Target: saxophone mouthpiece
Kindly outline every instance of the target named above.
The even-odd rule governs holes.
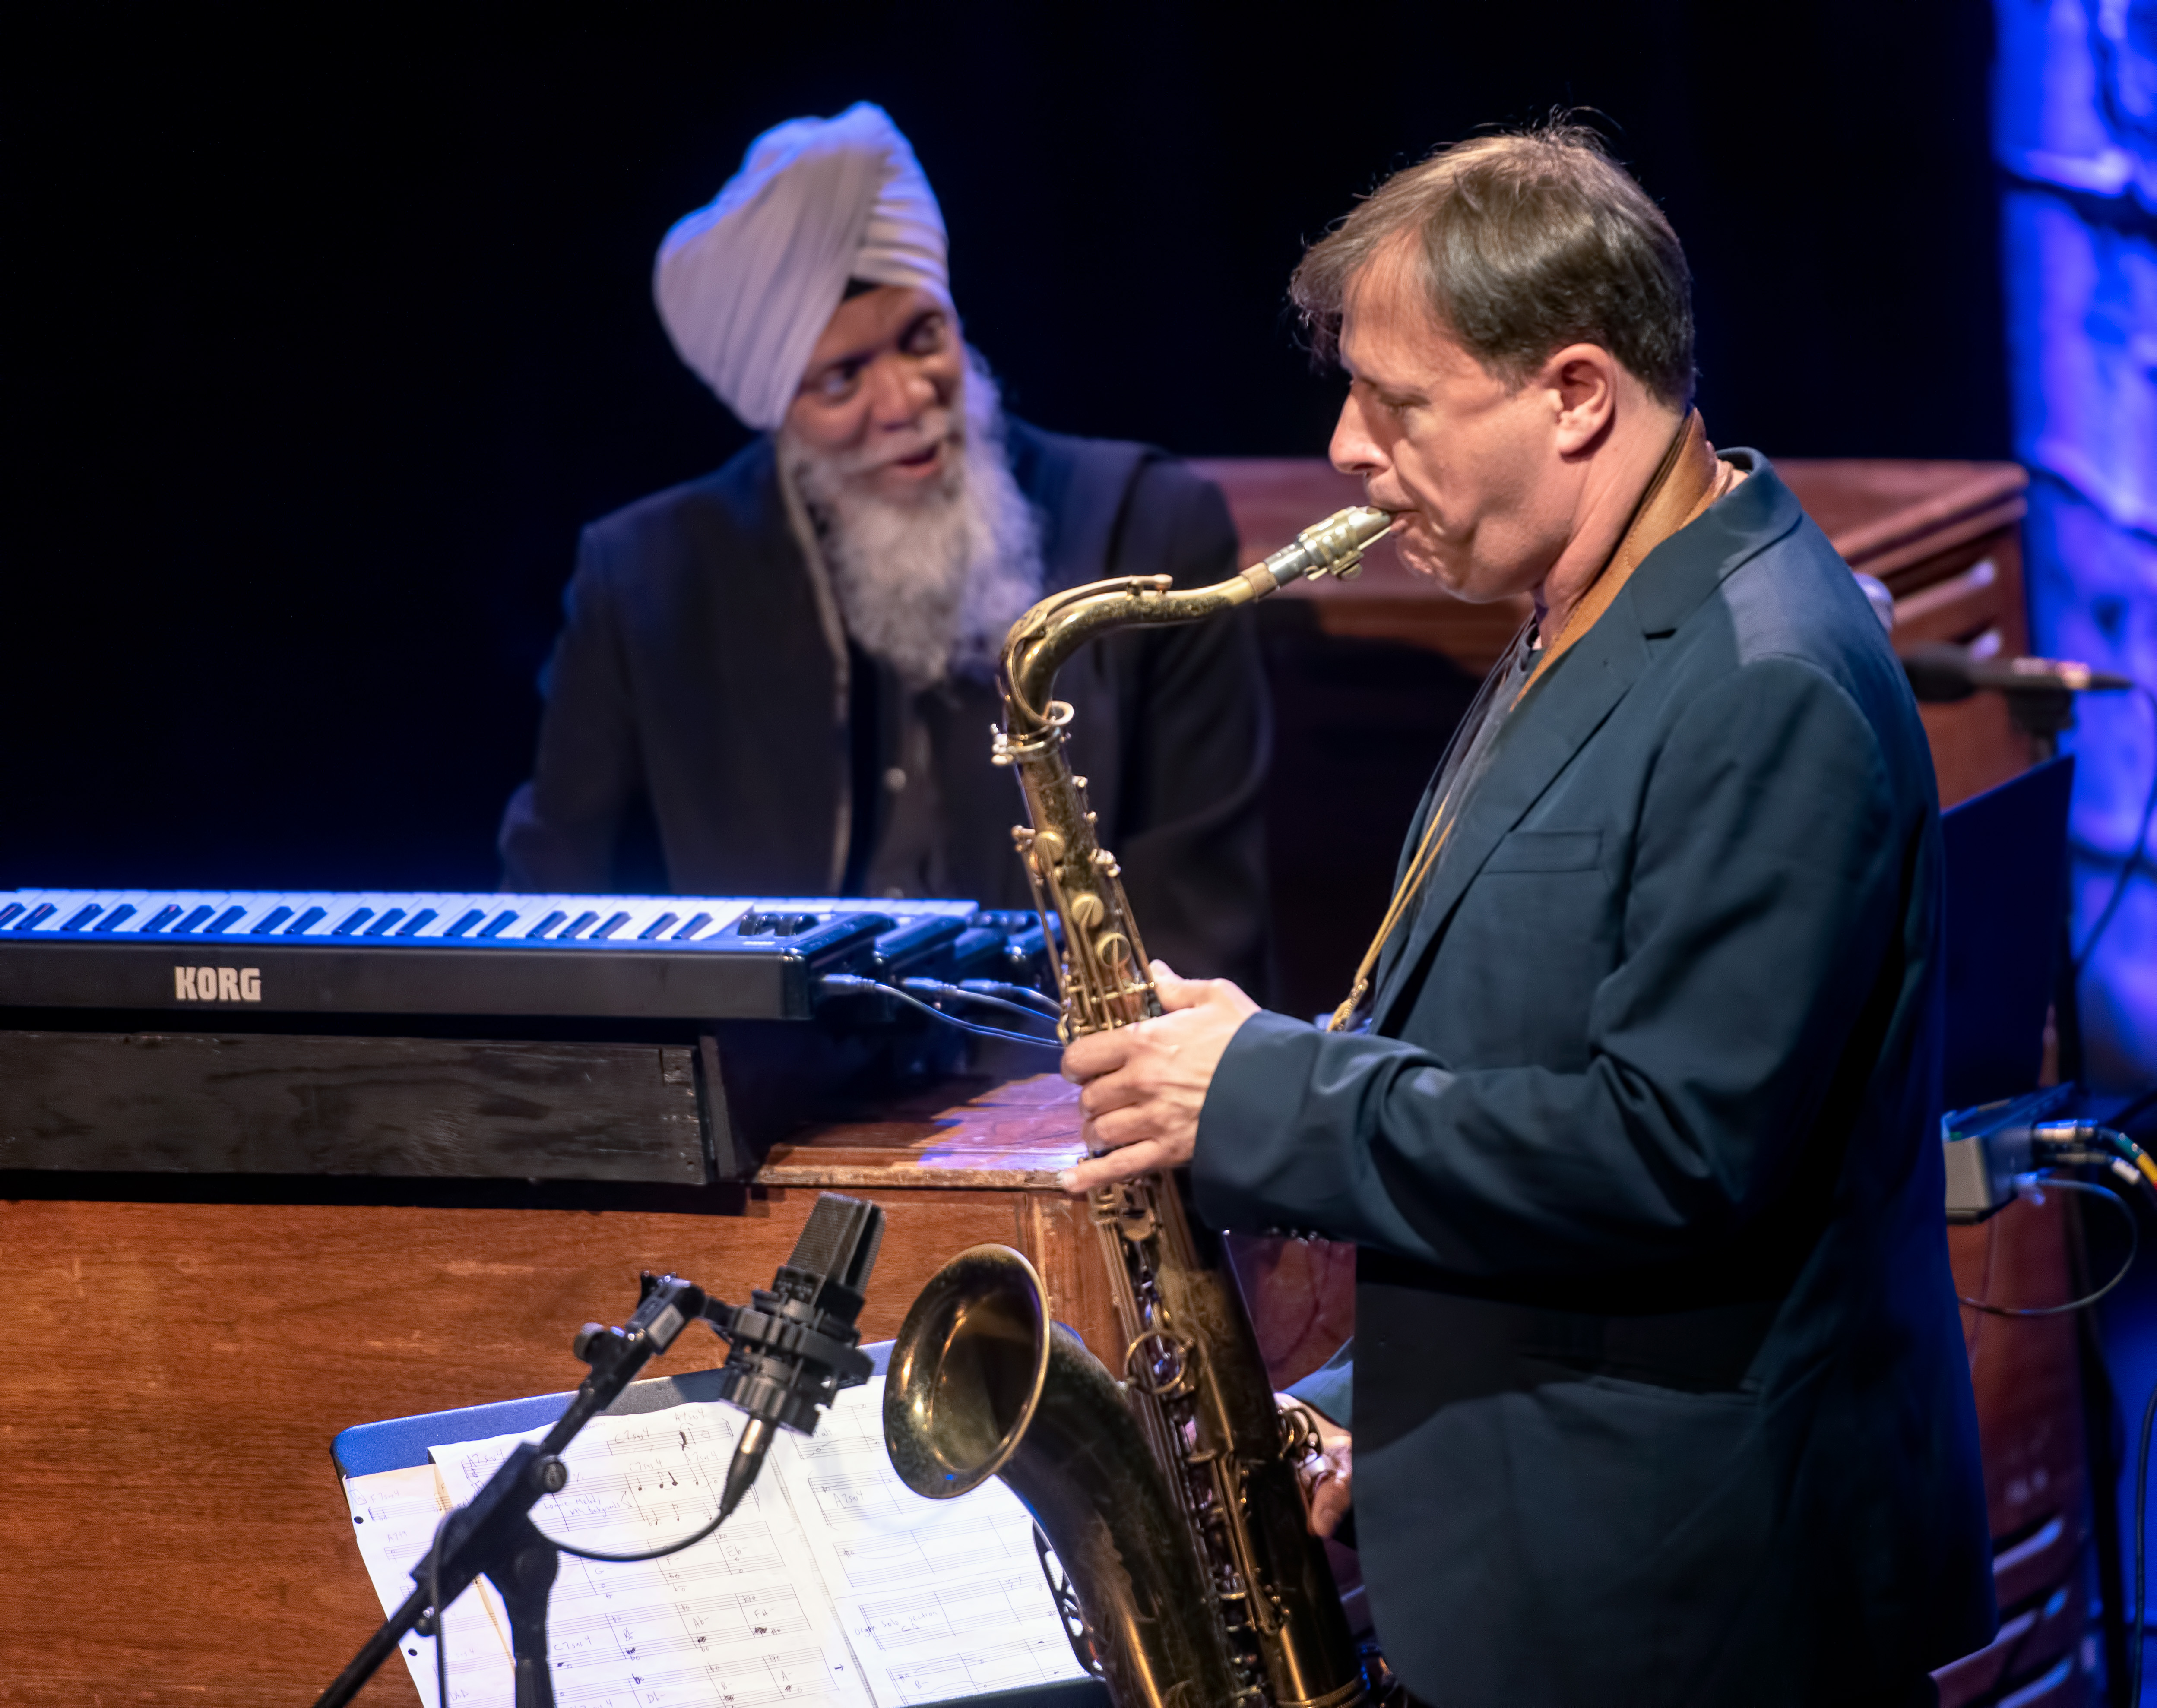
[[[1244,574],[1254,579],[1262,574],[1269,577],[1275,589],[1302,577],[1316,578],[1331,575],[1341,579],[1351,579],[1360,571],[1363,549],[1391,531],[1396,519],[1392,514],[1372,507],[1347,507],[1298,534],[1295,541]]]

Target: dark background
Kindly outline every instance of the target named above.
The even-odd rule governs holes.
[[[1302,245],[1386,172],[1483,124],[1591,105],[1686,243],[1697,277],[1702,404],[1714,438],[1785,455],[1994,457],[2007,451],[1993,183],[1985,144],[1989,8],[1941,0],[1736,8],[1587,0],[1480,3],[1387,8],[1070,7],[785,5],[638,9],[577,24],[541,17],[86,8],[9,23],[0,42],[7,295],[0,387],[9,419],[0,610],[0,885],[491,887],[497,815],[528,761],[542,661],[580,522],[721,461],[744,435],[672,356],[649,303],[650,258],[667,225],[714,194],[754,132],[786,116],[878,99],[913,138],[951,227],[957,301],[1019,413],[1059,430],[1148,439],[1187,454],[1320,454],[1338,387],[1310,373],[1282,312],[1282,285]]]

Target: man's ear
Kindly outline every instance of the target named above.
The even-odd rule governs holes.
[[[1548,358],[1537,375],[1537,384],[1552,399],[1555,448],[1562,457],[1578,456],[1593,450],[1609,430],[1616,412],[1619,365],[1608,351],[1598,345],[1581,343],[1564,347]]]

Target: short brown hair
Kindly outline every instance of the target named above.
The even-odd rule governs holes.
[[[1683,409],[1693,394],[1693,332],[1688,268],[1676,234],[1661,211],[1585,126],[1555,121],[1524,131],[1484,136],[1445,147],[1388,179],[1305,254],[1290,287],[1320,358],[1334,358],[1348,286],[1379,250],[1402,235],[1412,240],[1430,310],[1440,325],[1495,376],[1522,384],[1552,352],[1575,342],[1602,346],[1662,401]]]

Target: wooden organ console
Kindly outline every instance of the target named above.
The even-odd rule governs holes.
[[[1045,1276],[1056,1314],[1113,1361],[1115,1337],[1094,1234],[1054,1179],[1080,1147],[1071,1088],[1024,1066],[820,1114],[726,1171],[601,1180],[366,1172],[196,1172],[102,1154],[95,1170],[14,1167],[0,1176],[0,1275],[19,1334],[0,1371],[0,1697],[50,1708],[99,1700],[270,1708],[310,1700],[379,1617],[332,1478],[327,1443],[347,1425],[571,1387],[582,1372],[569,1345],[579,1323],[626,1317],[640,1268],[674,1269],[731,1299],[768,1282],[825,1187],[877,1199],[888,1228],[862,1325],[867,1340],[888,1337],[929,1273],[964,1246],[993,1240],[1022,1248]],[[1461,605],[1412,579],[1380,553],[1359,581],[1259,607],[1282,729],[1272,813],[1284,1008],[1328,1007],[1383,900],[1400,829],[1449,729],[1521,613]],[[2003,1607],[2027,1623],[1943,1680],[1950,1705],[1996,1700],[2078,1652],[2086,1614],[2076,1586],[2089,1520],[2071,1325],[1972,1320],[1969,1343],[1981,1402]],[[2019,469],[1958,464],[1820,463],[1778,466],[1846,555],[1895,593],[1900,640],[1953,639],[2022,650]],[[1279,1381],[1315,1368],[1352,1328],[1352,1253],[1328,1245],[1239,1242],[1235,1254]],[[1319,462],[1215,461],[1201,466],[1227,489],[1248,561],[1358,494]],[[2041,1289],[2065,1274],[2057,1211],[2016,1210],[1954,1237],[1958,1280]],[[1983,697],[1926,713],[1945,800],[1959,799],[2026,765],[2028,746]],[[1370,846],[1320,859],[1305,827],[1367,826]],[[292,1085],[292,1098],[365,1098],[365,1075]],[[396,1668],[378,1675],[362,1700],[410,1703],[411,1685]]]

